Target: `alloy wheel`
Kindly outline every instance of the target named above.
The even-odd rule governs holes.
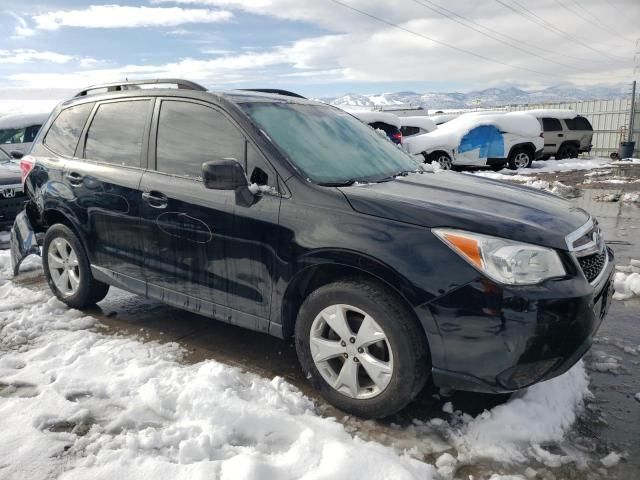
[[[526,168],[530,162],[530,158],[528,154],[524,152],[520,152],[515,155],[514,162],[517,168]]]
[[[366,399],[375,397],[383,392],[393,377],[393,355],[387,335],[376,321],[364,311],[350,305],[338,304],[325,308],[317,315],[312,324],[310,334],[310,349],[314,364],[325,381],[336,390],[349,397],[359,399]]]
[[[80,285],[80,270],[77,255],[69,242],[63,238],[59,237],[52,240],[48,249],[47,256],[49,271],[54,284],[61,294],[66,297],[70,297],[76,293]]]
[[[444,170],[450,170],[452,167],[452,161],[450,157],[446,155],[441,155],[437,157],[437,161],[440,165],[440,167]]]

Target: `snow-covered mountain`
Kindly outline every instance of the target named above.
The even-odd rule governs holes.
[[[492,88],[465,93],[453,92],[449,93],[441,92],[432,92],[420,93],[409,91],[365,95],[361,94],[351,93],[338,97],[321,98],[322,101],[339,106],[355,106],[364,107],[387,106],[405,106],[422,107],[426,109],[443,109],[477,107],[491,107],[504,105],[549,102],[561,102],[598,99],[606,99],[623,97],[629,94],[629,87],[626,85],[598,86],[584,88],[568,85],[555,86],[535,91],[526,91],[515,87],[503,88]]]

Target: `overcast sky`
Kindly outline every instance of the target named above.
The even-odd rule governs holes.
[[[313,97],[328,96],[349,92],[366,93],[405,90],[428,91],[463,91],[494,86],[543,87],[568,82],[580,85],[607,84],[629,82],[634,74],[634,53],[640,52],[640,0],[623,0],[321,0],[141,0],[94,2],[75,0],[1,0],[0,13],[0,95],[4,97],[51,95],[52,89],[76,89],[91,84],[127,78],[180,77],[200,82],[209,87],[285,87]]]

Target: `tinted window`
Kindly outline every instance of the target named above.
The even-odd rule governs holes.
[[[400,130],[403,136],[407,137],[410,136],[420,133],[420,129],[419,127],[409,126],[402,126]]]
[[[396,126],[392,125],[382,122],[374,122],[369,124],[372,128],[377,129],[383,130],[388,136],[390,136],[399,132],[399,130]]]
[[[225,158],[234,158],[240,162],[244,163],[244,135],[222,113],[212,108],[197,104],[177,101],[163,101],[159,119],[157,145],[157,170],[166,173],[196,177],[201,177],[202,171],[202,164],[208,161]]]
[[[542,120],[544,133],[545,132],[560,131],[562,131],[562,126],[559,120],[555,118],[543,118]]]
[[[280,149],[282,153],[310,179],[315,182],[331,184],[361,180],[364,181],[382,179],[405,170],[415,170],[421,167],[392,143],[384,139],[369,127],[350,115],[335,108],[321,105],[305,104],[256,102],[238,104]]]
[[[87,134],[85,149],[85,158],[119,165],[140,167],[144,132],[147,120],[149,107],[149,100],[137,100],[108,103],[100,105],[92,121]]]
[[[584,117],[579,116],[572,119],[566,119],[565,122],[569,130],[592,130],[592,127],[588,120]]]
[[[24,128],[17,129],[6,129],[0,130],[0,143],[4,144],[23,143],[26,129]]]
[[[70,107],[59,113],[46,135],[44,142],[51,150],[61,155],[69,156],[73,156],[78,143],[79,138],[85,123],[93,107],[94,103],[88,103]]]
[[[25,141],[30,143],[34,141],[37,134],[41,127],[41,125],[34,125],[36,126],[31,126],[26,129],[24,142]]]

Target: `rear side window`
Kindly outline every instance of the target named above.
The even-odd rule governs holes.
[[[399,132],[399,130],[396,126],[392,125],[382,122],[374,122],[369,124],[372,128],[377,129],[383,130],[388,136],[395,134]]]
[[[77,146],[82,130],[89,115],[95,103],[87,103],[70,107],[60,112],[45,136],[44,143],[51,150],[58,154],[66,156],[73,156]]]
[[[158,126],[157,149],[157,170],[166,173],[198,178],[202,176],[202,164],[208,161],[225,158],[234,158],[242,164],[245,158],[245,150],[244,137],[240,130],[233,124],[220,112],[212,108],[199,104],[177,101],[163,101],[161,107]]]
[[[409,126],[402,126],[400,130],[403,136],[407,136],[406,137],[414,135],[420,133],[420,129],[419,127]]]
[[[586,130],[591,131],[592,127],[589,121],[584,117],[578,116],[572,119],[566,119],[565,122],[569,130]]]
[[[559,120],[555,118],[543,118],[542,121],[543,127],[543,131],[546,132],[558,131],[562,131],[562,126]]]
[[[100,104],[88,130],[85,147],[85,158],[123,166],[140,167],[144,133],[149,111],[149,99]]]

